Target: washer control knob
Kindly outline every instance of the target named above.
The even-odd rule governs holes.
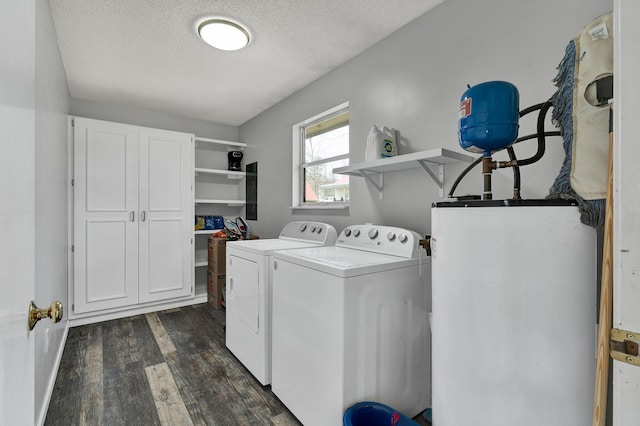
[[[318,226],[316,230],[317,233],[320,234],[322,233],[322,229],[324,229],[320,226]]]
[[[348,237],[351,235],[351,229],[347,228],[344,231],[345,236]]]
[[[378,235],[378,230],[374,228],[373,228],[369,230],[368,235],[370,239],[375,239]]]
[[[396,234],[393,232],[389,232],[387,235],[387,237],[389,241],[393,241],[396,237]]]
[[[355,229],[354,231],[353,229],[353,233],[354,237],[358,237],[360,235],[360,231],[359,229]]]
[[[402,243],[406,243],[408,239],[407,235],[403,233],[400,233],[398,236],[398,240]]]
[[[301,226],[300,224],[299,230],[300,232],[304,232],[306,230],[307,226],[306,224],[302,224]]]
[[[316,230],[316,226],[314,225],[313,224],[310,228],[310,232],[314,233]]]

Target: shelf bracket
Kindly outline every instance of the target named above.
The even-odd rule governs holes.
[[[379,199],[382,200],[383,198],[383,188],[384,186],[383,173],[378,172],[374,172],[364,169],[359,171],[360,175],[365,178],[368,182],[378,190],[379,194]]]
[[[444,197],[444,164],[435,164],[432,162],[421,160],[417,160],[420,165],[428,174],[437,185],[439,189],[439,193],[440,197]],[[434,173],[430,168],[437,165],[438,170],[438,174]]]

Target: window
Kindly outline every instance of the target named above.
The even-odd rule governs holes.
[[[332,173],[334,168],[345,166],[349,164],[349,117],[348,102],[293,126],[293,208],[342,208],[348,206],[349,198],[349,177],[345,175],[337,175]]]

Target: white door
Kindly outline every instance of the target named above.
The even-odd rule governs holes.
[[[188,134],[147,128],[140,128],[139,210],[140,271],[139,280],[139,302],[146,302],[191,295],[192,263],[191,259],[193,231],[193,200],[191,191],[193,174],[192,160],[193,150],[192,136]]]
[[[138,299],[138,128],[134,126],[75,117],[74,133],[74,313],[81,313],[136,304]]]
[[[34,342],[27,326],[27,306],[34,296],[35,277],[34,260],[35,245],[34,224],[34,183],[35,115],[34,111],[35,29],[35,2],[31,1],[3,2],[0,17],[0,55],[3,59],[0,63],[0,127],[2,134],[0,150],[0,286],[2,293],[0,300],[0,421],[1,425],[34,425]]]

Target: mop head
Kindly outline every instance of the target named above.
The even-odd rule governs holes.
[[[558,89],[552,98],[553,108],[552,117],[562,132],[565,157],[559,173],[550,189],[547,198],[573,199],[578,203],[581,219],[584,224],[594,227],[600,227],[604,222],[605,203],[608,161],[608,107],[596,107],[588,103],[585,99],[594,80],[612,72],[612,42],[606,26],[610,27],[611,13],[598,17],[567,45],[564,57],[558,67],[558,73],[553,81]],[[594,38],[594,31],[604,28],[607,38]]]

